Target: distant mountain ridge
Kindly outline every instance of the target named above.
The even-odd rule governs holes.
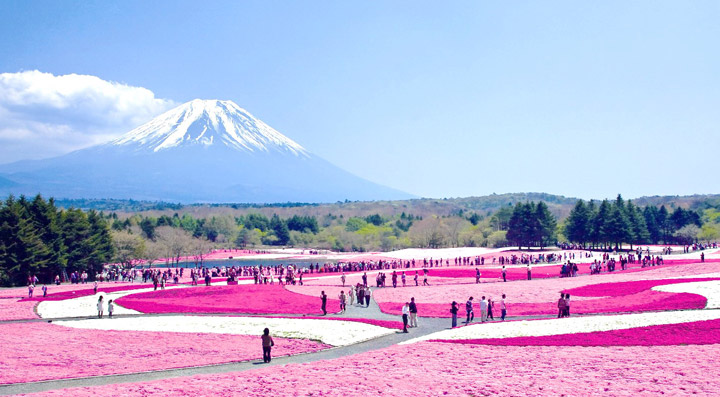
[[[375,200],[412,198],[410,194],[370,182],[341,169],[315,155],[230,101],[210,100],[193,100],[163,114],[110,142],[50,159],[17,162],[0,166],[0,194],[42,195],[70,199],[125,199],[187,203],[236,202],[256,203],[279,202],[334,202],[340,200]]]
[[[578,199],[545,193],[509,193],[472,197],[437,199],[424,198],[407,200],[342,202],[321,204],[315,203],[276,203],[272,204],[230,203],[200,204],[184,205],[169,203],[126,200],[70,200],[62,199],[56,200],[57,206],[127,213],[150,213],[156,216],[163,214],[171,216],[175,213],[190,213],[196,215],[216,213],[241,215],[251,213],[260,213],[270,216],[276,213],[284,217],[290,217],[294,215],[321,217],[331,213],[337,216],[342,215],[347,218],[353,216],[368,216],[376,213],[385,216],[394,216],[403,213],[424,216],[448,216],[462,211],[467,214],[474,212],[486,216],[503,207],[511,206],[518,202],[535,201],[544,201],[553,213],[561,219],[566,217]],[[669,208],[682,207],[686,209],[701,210],[711,206],[720,206],[720,194],[714,195],[670,196],[647,196],[631,200],[638,205],[664,205]]]

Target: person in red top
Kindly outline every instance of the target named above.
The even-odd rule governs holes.
[[[272,338],[269,334],[269,329],[265,327],[262,337],[261,336],[263,351],[263,361],[268,364],[271,360],[271,349],[274,345],[274,342]]]

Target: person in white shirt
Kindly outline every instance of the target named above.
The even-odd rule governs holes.
[[[403,333],[408,333],[407,327],[408,325],[408,319],[410,311],[409,308],[409,304],[410,303],[406,302],[403,307],[402,309],[403,329]]]
[[[504,321],[506,316],[506,300],[505,302],[506,295],[504,294],[502,294],[501,304],[500,309],[501,307],[501,320]]]
[[[481,322],[483,322],[487,321],[488,306],[488,302],[486,300],[485,296],[482,296],[482,299],[480,303],[481,315]]]

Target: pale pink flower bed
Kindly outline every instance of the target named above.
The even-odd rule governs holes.
[[[216,395],[278,396],[282,395],[305,396],[408,396],[529,395],[612,396],[716,394],[720,387],[720,370],[714,358],[720,356],[720,345],[676,346],[563,347],[545,346],[513,347],[423,342],[412,345],[402,345],[337,359],[301,364],[290,364],[281,368],[265,368],[236,373],[203,375],[145,382],[59,390],[36,394],[40,396],[105,396],[128,395],[197,396]]]
[[[58,286],[54,284],[47,284],[48,290],[48,295],[73,291],[89,290],[92,291],[93,287],[93,283],[86,284],[62,284]],[[28,298],[28,286],[23,287],[0,288],[0,298],[14,297],[19,298]],[[116,287],[137,285],[140,283],[114,282],[99,282],[99,290]],[[43,284],[37,284],[34,290],[33,297],[42,297],[42,288]],[[143,284],[147,289],[147,284]]]
[[[643,292],[657,286],[681,283],[711,281],[720,280],[720,278],[685,278],[681,279],[644,280],[622,282],[593,284],[563,291],[569,293],[573,296],[594,297],[615,297],[635,294]]]
[[[3,345],[0,357],[0,384],[127,373],[259,359],[263,356],[259,336],[200,333],[154,332],[140,331],[105,331],[71,328],[45,323],[20,323],[16,324],[0,324],[0,333]],[[274,338],[273,356],[291,355],[322,350],[331,346],[308,340]]]
[[[93,295],[96,294],[91,284],[89,289],[86,284],[84,289],[76,289],[59,292],[48,293],[47,297],[43,297],[41,290],[39,295],[34,293],[33,297],[23,299],[23,301],[57,301]],[[152,284],[131,284],[121,285],[105,284],[99,286],[97,291],[107,293],[123,291],[128,291],[138,289],[143,289],[152,288]]]
[[[586,314],[638,312],[665,310],[677,310],[700,309],[705,308],[708,299],[699,295],[687,293],[669,293],[657,291],[644,291],[639,293],[620,298],[609,298],[586,300],[573,300],[571,304],[571,314]],[[556,302],[536,303],[509,303],[507,305],[507,316],[557,315],[557,307]],[[450,303],[444,304],[418,304],[418,315],[422,317],[451,317],[450,311]],[[402,303],[383,302],[379,304],[380,310],[385,313],[396,315],[401,314]],[[499,306],[496,306],[493,314],[497,319],[500,315]],[[460,316],[464,315],[464,300],[460,304]],[[479,313],[478,304],[479,300],[475,300],[475,310]]]
[[[293,293],[278,285],[251,285],[217,286],[161,290],[129,295],[118,299],[116,303],[126,308],[146,313],[237,313],[260,314],[322,314],[320,296],[312,297],[305,295]],[[330,313],[339,311],[339,302],[333,295],[328,295],[327,309]]]
[[[39,317],[34,312],[34,308],[37,302],[19,300],[15,298],[0,298],[0,321],[13,320],[35,319]]]
[[[696,322],[675,324],[667,324],[608,331],[585,333],[527,337],[463,340],[444,340],[441,342],[489,345],[518,346],[662,346],[685,345],[703,345],[720,343],[720,319]]]

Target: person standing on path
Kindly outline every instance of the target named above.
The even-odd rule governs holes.
[[[402,308],[402,313],[403,329],[403,333],[408,333],[408,329],[407,331],[408,325],[409,305],[407,301]]]
[[[108,310],[109,318],[112,318],[114,310],[114,304],[112,299],[111,298],[108,302]]]
[[[501,320],[504,321],[507,313],[506,308],[506,303],[505,298],[506,300],[506,295],[504,294],[502,294],[501,305]]]
[[[33,296],[34,286],[33,284],[29,284],[28,287],[28,298],[32,298]]]
[[[570,315],[570,294],[565,294],[565,317],[569,317]]]
[[[327,314],[326,306],[327,302],[327,296],[324,291],[321,291],[321,308],[323,312],[323,316]]]
[[[494,320],[493,309],[495,303],[494,302],[492,299],[492,297],[488,297],[488,304],[487,317],[488,321],[491,320],[495,321]]]
[[[450,311],[452,316],[452,328],[458,327],[457,326],[457,315],[459,310],[458,305],[456,301],[451,302],[451,307]]]
[[[355,297],[353,288],[351,286],[348,292],[349,302],[351,306],[354,304]]]
[[[557,303],[558,309],[558,318],[564,317],[566,305],[566,302],[564,297],[564,293],[560,292],[560,298]]]
[[[466,311],[467,315],[466,324],[468,324],[474,319],[473,306],[473,298],[472,295],[466,303]]]
[[[417,327],[417,307],[413,296],[410,303],[409,304],[410,326],[412,328]]]
[[[364,271],[362,278],[364,288],[365,287],[369,286],[368,285],[367,280],[367,275]]]
[[[98,283],[96,280],[94,283],[94,294],[97,294],[98,284]]]
[[[414,278],[415,285],[417,286],[419,285],[418,282],[418,272],[416,269],[415,273]]]
[[[481,323],[483,323],[487,321],[488,313],[488,303],[486,300],[485,296],[482,296],[480,304],[481,314]]]
[[[46,297],[47,295],[47,289],[48,291],[47,285],[43,285],[42,289],[43,293],[43,297]]]
[[[103,314],[103,296],[100,296],[97,303],[98,317],[98,318],[102,318]]]
[[[369,287],[367,286],[366,285],[364,295],[366,307],[369,307],[371,296],[371,291]]]
[[[528,262],[527,267],[527,280],[531,280],[531,266]]]
[[[480,282],[481,274],[479,268],[476,268],[476,274],[475,276],[476,280],[476,284],[479,284]]]
[[[503,282],[504,282],[508,281],[506,279],[506,268],[503,264],[502,270],[502,274]]]
[[[429,286],[428,279],[428,269],[423,269],[424,271],[424,277],[423,286]]]
[[[339,297],[340,303],[340,307],[341,313],[344,313],[346,309],[346,296],[344,292],[344,291],[341,290]]]
[[[272,338],[269,333],[269,329],[265,328],[261,337],[262,342],[263,354],[263,359],[264,363],[271,363],[271,349],[274,345],[274,342]]]
[[[345,286],[346,278],[346,276],[344,272],[341,276],[341,280],[343,288]]]

